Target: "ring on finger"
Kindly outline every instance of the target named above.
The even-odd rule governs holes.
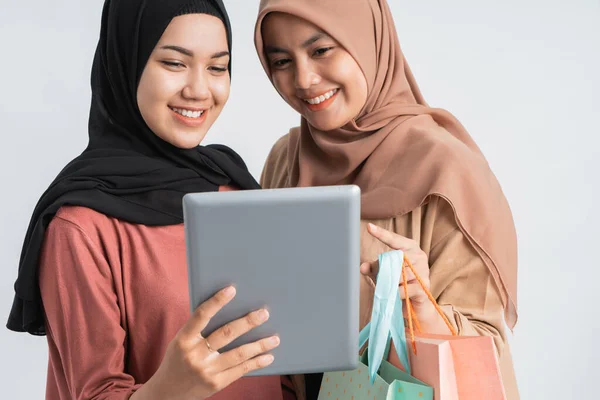
[[[210,353],[216,352],[215,351],[211,346],[208,340],[209,339],[204,339],[205,344]]]

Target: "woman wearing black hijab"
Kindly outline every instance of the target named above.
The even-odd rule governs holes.
[[[220,355],[218,350],[268,318],[266,310],[258,310],[204,338],[200,334],[210,318],[232,299],[236,291],[225,289],[203,304],[190,318],[181,198],[185,193],[259,188],[240,157],[226,146],[198,146],[220,113],[229,95],[231,56],[231,28],[222,0],[106,0],[103,10],[100,38],[93,62],[91,83],[92,89],[88,148],[64,168],[36,205],[23,246],[13,304],[7,325],[11,330],[47,336],[50,350],[46,399],[205,399],[281,399],[290,395],[278,377],[239,378],[249,371],[268,366],[273,360],[267,353],[278,345],[278,338],[267,338]]]

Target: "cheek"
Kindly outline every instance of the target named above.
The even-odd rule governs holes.
[[[285,71],[278,71],[273,73],[271,77],[273,84],[275,88],[285,100],[286,102],[290,103],[293,96],[294,96],[295,88],[291,82],[290,74]]]
[[[354,78],[353,80],[356,84],[356,100],[358,109],[362,109],[365,104],[366,104],[368,96],[368,85],[365,77],[361,69],[357,65],[354,74]]]
[[[215,105],[219,106],[223,106],[229,98],[230,90],[230,77],[223,77],[216,79],[212,82],[210,91],[211,90],[213,98],[215,102]]]
[[[367,83],[365,77],[360,68],[353,58],[348,54],[344,54],[344,55],[336,59],[334,65],[331,66],[331,71],[335,71],[338,80],[346,89],[346,91],[349,96],[349,101],[353,104],[361,103],[364,104],[367,98]]]
[[[152,81],[149,70],[145,70],[142,75],[138,86],[137,95],[137,102],[140,113],[142,117],[146,123],[151,129],[154,127],[155,123],[152,117],[156,113],[152,112],[153,108],[154,98],[152,86],[151,83]]]
[[[177,80],[173,77],[155,68],[144,71],[138,90],[138,103],[142,112],[151,110],[155,111],[159,108],[165,106],[168,101],[177,91],[179,86]]]

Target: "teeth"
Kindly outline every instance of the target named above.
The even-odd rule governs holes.
[[[177,112],[177,113],[189,118],[198,118],[205,112],[203,111],[192,111],[183,109],[175,108],[170,108],[174,111]]]
[[[320,104],[322,102],[332,97],[338,90],[339,89],[334,89],[320,96],[310,99],[304,99],[304,101],[312,105]]]

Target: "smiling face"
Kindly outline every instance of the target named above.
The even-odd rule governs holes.
[[[175,17],[169,24],[152,52],[141,76],[137,92],[137,101],[140,112],[147,125],[158,137],[179,148],[188,149],[199,145],[221,112],[229,96],[230,88],[230,78],[228,67],[230,57],[225,27],[222,21],[216,17],[205,14],[190,14]]]
[[[366,78],[355,59],[334,39],[313,24],[301,18],[288,14],[275,12],[267,15],[262,24],[262,35],[264,46],[264,51],[268,61],[273,84],[285,101],[305,118],[309,124],[322,131],[338,129],[357,117],[367,100],[368,91]]]

